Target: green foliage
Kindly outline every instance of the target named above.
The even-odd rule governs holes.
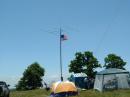
[[[104,66],[106,69],[111,68],[125,69],[124,66],[126,65],[126,61],[125,63],[124,61],[121,57],[114,54],[111,54],[107,55],[108,56],[104,59],[105,63]]]
[[[87,51],[83,53],[79,52],[78,51],[75,55],[75,59],[71,61],[70,65],[69,66],[69,72],[80,73],[82,72],[83,73],[87,74],[88,77],[94,78],[96,73],[95,69],[99,67],[101,67],[101,66],[98,62],[97,58],[94,57],[92,52],[88,51]]]
[[[20,80],[16,86],[16,89],[19,90],[24,90],[35,89],[41,87],[42,87],[42,77],[44,76],[44,72],[45,72],[44,68],[40,67],[40,65],[36,62],[34,63],[29,66],[28,67],[25,71],[24,70],[23,76]]]
[[[71,61],[70,65],[69,66],[69,72],[79,73],[83,72],[83,54],[81,52],[77,52],[75,55],[75,59]]]

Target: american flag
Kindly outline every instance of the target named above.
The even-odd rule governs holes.
[[[60,37],[62,41],[67,40],[68,40],[67,36],[64,34],[62,35],[60,36],[62,37]]]

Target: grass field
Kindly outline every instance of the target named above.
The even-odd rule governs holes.
[[[130,90],[118,90],[106,92],[101,93],[97,91],[91,90],[88,90],[84,91],[80,91],[78,96],[74,96],[77,97],[130,97]],[[38,89],[40,90],[36,90],[24,91],[12,91],[11,93],[11,97],[49,97],[50,92],[48,92],[42,89]]]
[[[22,91],[12,91],[10,95],[10,97],[48,97],[50,93],[50,92],[45,91],[47,90],[42,89],[38,89],[36,90]]]

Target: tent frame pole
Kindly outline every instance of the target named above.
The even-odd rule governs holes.
[[[102,92],[104,92],[104,73],[103,75],[102,86]]]

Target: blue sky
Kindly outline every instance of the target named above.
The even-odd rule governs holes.
[[[59,35],[58,37],[60,27],[62,28],[64,33],[68,36],[68,40],[63,42],[63,72],[64,76],[68,76],[68,66],[70,62],[74,57],[75,52],[81,51],[88,51],[86,50],[92,51],[97,58],[101,64],[104,64],[104,58],[110,53],[114,53],[122,57],[127,63],[126,69],[130,71],[130,52],[129,54],[130,46],[129,44],[130,40],[130,1],[128,0],[0,0],[0,64],[1,68],[0,71],[0,80],[4,80],[13,86],[14,86],[22,75],[23,71],[27,68],[27,66],[36,61],[44,67],[46,71],[45,80],[52,80],[59,79],[60,72],[59,69]]]

